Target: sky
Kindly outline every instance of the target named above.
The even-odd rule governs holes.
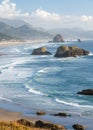
[[[0,0],[0,16],[1,18],[16,19],[20,19],[25,21],[29,23],[33,26],[37,27],[41,27],[49,29],[54,28],[80,28],[88,30],[93,30],[93,0]]]

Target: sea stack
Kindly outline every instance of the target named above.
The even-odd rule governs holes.
[[[79,39],[77,39],[78,43],[80,43],[82,41]]]
[[[58,34],[53,38],[53,42],[64,42],[63,37],[59,34]]]

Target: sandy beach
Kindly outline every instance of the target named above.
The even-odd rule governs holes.
[[[79,124],[85,127],[86,129],[83,130],[92,130],[93,126],[92,124],[92,120],[89,120],[89,119],[74,115],[75,116],[67,117],[57,117],[49,115],[45,114],[47,115],[39,116],[36,115],[36,114],[33,116],[25,116],[23,113],[19,112],[15,112],[3,109],[0,109],[0,122],[11,122],[9,121],[15,122],[21,119],[25,119],[25,120],[33,123],[34,125],[35,123],[35,122],[40,120],[46,123],[60,124],[66,128],[68,130],[74,130],[72,127],[73,124]],[[49,129],[48,129],[46,130],[51,130]]]
[[[39,43],[48,42],[50,40],[48,39],[41,39],[39,40],[33,40],[19,41],[1,41],[0,43],[0,47],[9,46],[17,45],[26,44]]]
[[[0,121],[12,121],[20,119],[22,117],[22,113],[18,112],[14,112],[2,109],[0,109]]]
[[[16,121],[20,119],[25,119],[30,121],[34,123],[36,123],[34,122],[38,120],[41,118],[37,117],[29,117],[22,114],[24,113],[19,112],[11,111],[4,109],[0,109],[0,121]]]

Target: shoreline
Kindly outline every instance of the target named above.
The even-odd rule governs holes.
[[[9,121],[7,122],[12,121],[16,121],[20,119],[24,119],[28,120],[32,122],[34,122],[40,119],[41,118],[36,117],[38,118],[34,117],[30,117],[26,116],[21,112],[10,111],[10,110],[0,108],[0,121],[6,121],[4,122]]]
[[[71,113],[71,116],[66,117],[64,118],[65,117],[60,117],[51,115],[52,113],[56,114],[52,109],[49,114],[48,111],[44,109],[44,110],[46,113],[46,115],[41,116],[37,116],[36,113],[38,110],[38,108],[31,108],[32,106],[29,108],[29,106],[26,107],[22,105],[22,107],[20,104],[16,104],[13,102],[8,102],[3,99],[2,101],[1,99],[1,102],[0,107],[1,105],[2,109],[0,109],[0,120],[7,121],[5,120],[10,121],[10,120],[14,121],[22,118],[24,118],[31,121],[35,122],[37,120],[47,121],[52,122],[56,124],[60,124],[66,127],[67,129],[68,130],[73,130],[72,127],[72,125],[76,123],[86,126],[88,129],[86,130],[92,130],[93,128],[93,123],[92,125],[93,119],[88,119],[88,115],[87,117],[82,116],[78,114],[75,114]],[[36,40],[32,41],[18,42],[8,42],[2,43],[0,47],[6,47],[10,46],[9,47],[13,46],[14,47],[13,45],[22,45],[26,44],[30,45],[31,44],[37,43],[41,44],[46,41],[44,40],[40,41]],[[65,111],[69,114],[71,112],[69,111]],[[60,109],[64,112],[64,108]],[[70,107],[69,108],[71,111]],[[77,109],[76,107],[75,109]]]
[[[24,112],[19,110],[20,111],[16,110],[18,111],[12,109],[11,111],[11,109],[9,110],[7,105],[7,108],[0,108],[0,121],[8,122],[13,121],[11,122],[16,121],[22,119],[24,119],[33,123],[34,123],[39,120],[40,120],[46,123],[46,122],[60,125],[64,126],[67,130],[73,130],[72,125],[75,124],[79,124],[86,127],[87,129],[88,130],[92,130],[93,126],[93,119],[88,119],[88,118],[77,115],[73,115],[65,117],[55,116],[50,114],[45,111],[47,113],[44,115],[39,115],[39,116],[36,114],[37,110],[36,112],[37,108],[33,113],[33,109],[29,109],[31,110],[29,111],[30,110],[26,111],[27,113]]]
[[[42,39],[38,40],[33,40],[19,41],[0,41],[0,47],[4,47],[8,46],[19,45],[29,44],[38,43],[48,42],[49,39]]]

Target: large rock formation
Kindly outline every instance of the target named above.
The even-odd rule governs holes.
[[[55,57],[60,57],[58,58],[64,57],[62,58],[67,57],[74,57],[79,56],[88,55],[89,53],[89,52],[81,48],[79,48],[76,46],[69,47],[67,46],[61,46],[59,47],[58,47],[56,52]]]
[[[93,95],[93,89],[85,89],[87,90],[82,90],[82,91],[77,93],[77,94],[86,95]]]
[[[34,49],[31,55],[50,55],[52,54],[48,51],[47,50],[45,47],[41,47],[41,48]]]
[[[59,34],[58,34],[54,37],[53,42],[64,42],[63,37]]]
[[[53,130],[66,130],[64,127],[64,126],[56,124],[48,123],[46,123],[42,121],[38,120],[37,122],[36,120],[35,127],[39,128],[43,128]]]
[[[52,130],[66,130],[64,126],[57,124],[47,123],[40,120],[39,120],[34,123],[31,122],[25,119],[21,119],[17,121],[17,123],[24,126],[29,127],[35,129],[33,128],[38,128],[42,129],[43,127],[43,129]]]
[[[32,122],[28,121],[25,119],[21,119],[16,122],[19,123],[19,124],[22,125],[29,127],[34,127],[34,124]]]

